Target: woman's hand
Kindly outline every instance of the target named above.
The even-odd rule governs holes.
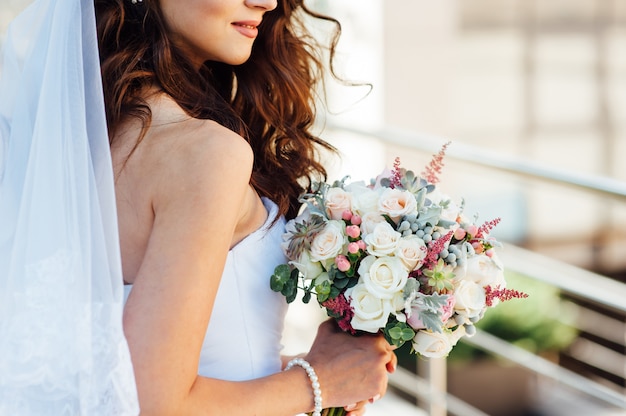
[[[324,407],[345,407],[351,416],[363,415],[365,404],[371,403],[384,395],[387,388],[387,373],[395,371],[397,360],[392,347],[380,334],[367,334],[360,336],[355,336],[342,332],[333,320],[328,320],[320,325],[317,336],[310,351],[305,358],[315,369],[319,378],[321,387]]]

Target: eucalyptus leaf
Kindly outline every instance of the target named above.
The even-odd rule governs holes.
[[[412,340],[415,336],[416,334],[414,330],[410,328],[406,328],[402,329],[401,339],[404,341],[408,341]]]
[[[270,278],[270,286],[273,290],[278,292],[282,291],[284,286],[286,282],[290,280],[292,272],[291,268],[286,264],[281,264],[275,268],[274,273]],[[297,270],[295,270],[297,276]]]
[[[396,326],[389,329],[388,332],[389,335],[393,340],[402,339],[402,329]]]
[[[307,304],[309,303],[311,299],[312,293],[311,291],[306,291],[302,299],[303,303]]]
[[[315,290],[318,295],[320,294],[325,295],[329,295],[331,290],[331,282],[327,280],[325,280],[315,286]]]
[[[320,304],[328,300],[329,298],[329,294],[331,293],[325,294],[317,293],[317,300]]]
[[[291,279],[285,283],[285,284],[281,292],[286,298],[288,304],[294,301],[296,297],[297,293],[297,280]]]
[[[345,278],[343,279],[336,279],[333,283],[334,287],[338,288],[339,289],[345,289],[350,281],[350,279]]]
[[[284,282],[282,281],[280,277],[275,274],[273,274],[270,278],[270,286],[273,291],[277,292],[281,292],[284,286]]]
[[[350,281],[346,287],[346,289],[353,287],[358,283],[358,278],[352,278],[348,280]]]

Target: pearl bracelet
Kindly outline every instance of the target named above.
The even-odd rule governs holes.
[[[311,416],[321,416],[322,408],[322,395],[318,378],[313,368],[310,363],[305,360],[301,358],[294,358],[288,362],[284,370],[286,371],[292,368],[296,365],[302,367],[305,371],[310,380],[313,389],[314,399],[314,410]]]

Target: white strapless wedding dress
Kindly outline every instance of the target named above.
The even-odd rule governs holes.
[[[270,290],[269,280],[276,266],[287,261],[280,247],[285,221],[281,216],[275,224],[271,224],[278,214],[277,206],[270,200],[263,198],[263,202],[268,212],[268,216],[264,225],[241,241],[229,251],[210,321],[202,347],[198,370],[198,374],[208,377],[236,381],[247,380],[265,376],[281,371],[280,353],[284,318],[288,306],[282,294]],[[125,286],[125,297],[130,293],[132,286]]]

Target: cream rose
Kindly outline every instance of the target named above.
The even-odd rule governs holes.
[[[366,186],[364,182],[355,182],[346,186],[345,190],[351,194],[352,198],[352,207],[353,211],[362,217],[368,213],[377,212],[378,210],[379,191]]]
[[[347,242],[347,238],[344,231],[345,225],[342,221],[329,220],[325,227],[313,240],[311,244],[311,255],[310,260],[314,262],[332,259],[342,252],[343,247]]]
[[[310,256],[306,250],[303,250],[300,256],[297,261],[290,261],[289,263],[298,269],[305,279],[309,280],[314,279],[320,275],[324,271],[320,263],[316,261],[312,261]]]
[[[386,299],[382,299],[372,294],[364,284],[360,283],[346,290],[345,295],[354,311],[354,315],[351,320],[351,326],[355,329],[373,333],[377,332],[386,325],[390,314],[393,310],[393,306],[391,300]]]
[[[464,326],[460,326],[453,332],[434,332],[423,330],[418,331],[413,340],[413,347],[417,353],[423,356],[431,358],[439,358],[446,357],[459,340],[465,333]]]
[[[402,236],[401,234],[393,229],[389,223],[385,222],[381,222],[375,226],[371,233],[367,234],[363,239],[366,244],[367,250],[368,253],[376,256],[386,256],[391,254],[395,251]]]
[[[480,285],[474,282],[466,280],[462,280],[457,283],[454,293],[456,301],[454,307],[455,312],[464,317],[469,318],[478,317],[486,307],[486,296],[484,288]]]
[[[325,197],[326,203],[326,211],[329,217],[333,220],[341,220],[344,211],[352,209],[351,195],[343,189],[339,187],[332,187],[327,190]]]
[[[380,212],[388,214],[395,222],[404,215],[413,214],[417,212],[417,203],[414,195],[410,191],[397,189],[386,188],[382,193],[379,199],[378,208]]]
[[[367,256],[361,262],[358,271],[362,282],[371,294],[381,299],[393,299],[397,293],[402,291],[408,279],[408,273],[400,259],[393,257],[387,257],[377,258],[373,256]]]
[[[385,218],[379,213],[376,211],[374,212],[368,212],[361,216],[362,222],[360,226],[363,237],[367,235],[372,233],[377,225],[381,223],[387,223]]]
[[[398,243],[394,252],[394,255],[400,259],[406,267],[409,272],[414,270],[421,266],[422,262],[426,256],[427,252],[427,247],[423,240],[415,235],[401,238]]]
[[[500,286],[502,289],[506,287],[503,268],[494,254],[493,258],[485,255],[475,255],[467,258],[466,262],[462,267],[458,267],[455,271],[455,280],[466,280],[474,282],[484,287],[489,285],[493,287]]]

